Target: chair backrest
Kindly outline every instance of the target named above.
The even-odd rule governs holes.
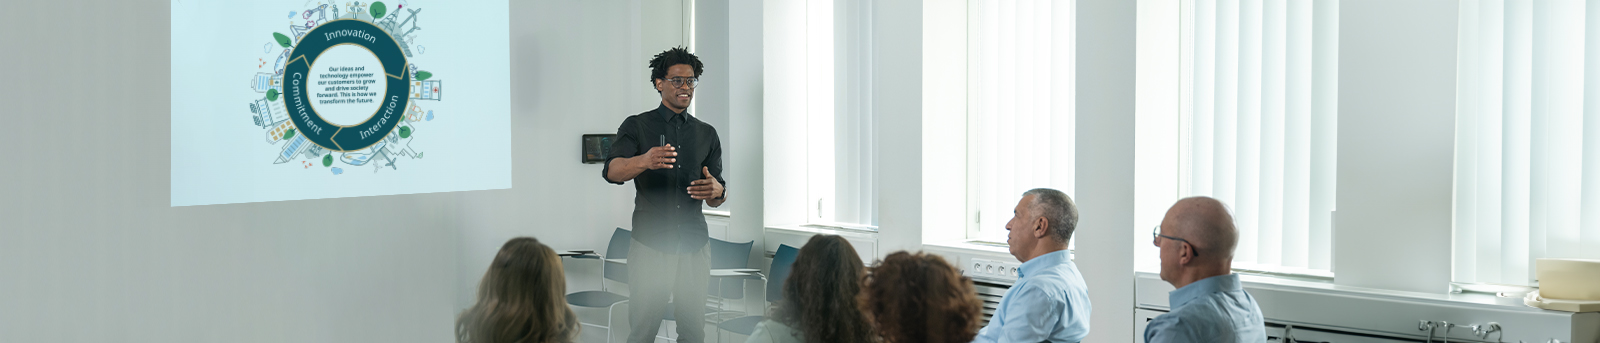
[[[770,268],[770,272],[766,286],[766,300],[769,302],[776,302],[782,299],[782,289],[790,273],[798,255],[800,249],[781,243],[774,255]]]
[[[616,228],[609,242],[604,258],[609,259],[627,259],[631,242],[631,231],[620,228]],[[604,271],[604,278],[624,283],[628,282],[627,268],[625,264],[602,262]]]
[[[709,265],[711,269],[749,268],[749,255],[755,241],[735,243],[713,238],[709,244]],[[736,278],[712,278],[708,285],[708,295],[731,299],[742,299],[744,294],[743,284],[744,280]]]

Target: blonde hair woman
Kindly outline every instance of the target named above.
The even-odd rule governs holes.
[[[565,280],[560,258],[552,249],[531,237],[517,237],[505,243],[492,262],[480,284],[476,303],[461,314],[456,323],[457,341],[461,343],[570,343],[577,337],[579,323],[574,313],[565,302]]]

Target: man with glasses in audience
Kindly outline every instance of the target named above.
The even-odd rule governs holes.
[[[987,325],[981,329],[973,343],[998,343],[1079,342],[1088,334],[1091,308],[1086,284],[1071,258],[1067,247],[1078,220],[1078,212],[1071,198],[1061,191],[1044,188],[1028,190],[1014,209],[1014,216],[1005,227],[1009,232],[1007,241],[1010,252],[1023,263],[1018,270],[1018,279],[1002,298],[999,306]]]
[[[1178,288],[1169,294],[1170,311],[1149,321],[1144,334],[1145,342],[1266,342],[1264,317],[1253,297],[1243,289],[1238,275],[1231,272],[1231,262],[1238,239],[1238,233],[1231,215],[1223,203],[1210,197],[1193,197],[1180,200],[1171,207],[1153,234],[1153,243],[1160,248],[1161,278]]]
[[[607,182],[620,185],[632,179],[636,190],[632,238],[628,254],[630,342],[638,343],[653,342],[669,304],[673,307],[680,342],[698,343],[704,341],[704,314],[709,280],[708,229],[701,208],[702,202],[716,208],[726,201],[721,156],[722,147],[715,129],[686,112],[703,69],[702,61],[681,46],[658,54],[650,62],[652,73],[650,81],[662,100],[656,109],[626,118],[619,128],[602,173]]]

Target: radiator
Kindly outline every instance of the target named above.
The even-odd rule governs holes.
[[[1002,283],[978,279],[974,279],[974,283],[979,297],[983,302],[982,315],[982,320],[983,326],[986,326],[996,311],[1004,294],[1008,291],[1011,286],[1009,283]]]

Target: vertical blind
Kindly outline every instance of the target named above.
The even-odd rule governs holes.
[[[1459,6],[1458,71],[1454,191],[1453,276],[1456,282],[1522,285],[1534,285],[1534,260],[1544,257],[1600,258],[1600,211],[1600,5],[1575,0],[1501,1],[1467,0]]]
[[[835,0],[835,29],[841,34],[835,35],[835,78],[836,82],[834,124],[836,179],[836,221],[857,224],[877,226],[876,145],[874,134],[875,115],[872,110],[871,27],[870,22],[872,1]]]
[[[1074,1],[1026,0],[973,0],[968,2],[968,121],[969,146],[967,155],[969,208],[973,209],[968,234],[969,238],[1004,242],[1007,233],[1005,228],[1022,193],[1032,188],[1054,188],[1073,196],[1075,58],[1074,25]]]
[[[808,223],[877,225],[876,142],[874,135],[875,118],[871,109],[871,2],[842,0],[807,0],[806,5],[806,105]]]
[[[1182,5],[1180,86],[1179,193],[1185,196],[1212,196],[1230,205],[1241,237],[1233,259],[1236,268],[1304,274],[1328,275],[1331,270],[1331,213],[1334,201],[1337,107],[1338,1],[1284,0],[1184,0]]]

